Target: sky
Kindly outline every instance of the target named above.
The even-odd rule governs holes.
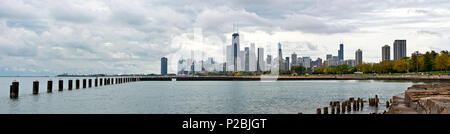
[[[439,51],[450,49],[450,1],[446,0],[285,0],[138,0],[130,1],[107,0],[0,0],[0,76],[17,75],[55,75],[64,73],[77,74],[99,73],[118,74],[160,73],[160,57],[167,57],[169,62],[169,73],[175,73],[178,59],[189,58],[192,50],[197,59],[213,57],[220,62],[224,60],[225,46],[231,44],[231,34],[235,31],[233,25],[238,25],[242,49],[254,42],[257,47],[265,48],[265,53],[275,55],[278,41],[283,45],[283,56],[286,57],[295,52],[299,56],[309,56],[313,59],[319,57],[324,59],[327,54],[338,55],[339,43],[344,42],[344,59],[354,59],[356,49],[363,50],[363,62],[379,62],[381,58],[381,47],[386,44],[392,46],[395,39],[407,39],[407,55],[415,51],[423,52],[432,50]]]

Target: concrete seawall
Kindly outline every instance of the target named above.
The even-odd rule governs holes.
[[[450,81],[450,76],[446,75],[433,75],[427,76],[415,75],[393,76],[369,76],[347,75],[314,75],[312,76],[279,76],[275,78],[278,80],[400,80],[423,81]],[[261,80],[261,76],[175,76],[177,77],[172,77],[174,78],[178,81],[254,81]]]

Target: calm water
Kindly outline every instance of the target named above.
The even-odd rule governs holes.
[[[332,80],[316,81],[279,81],[271,82],[249,81],[152,81],[128,83],[117,85],[104,86],[93,88],[67,90],[67,80],[77,78],[33,77],[0,77],[0,113],[25,113],[29,114],[40,113],[60,114],[73,113],[140,113],[144,114],[151,113],[193,113],[197,114],[206,113],[223,113],[227,114],[240,113],[250,114],[255,113],[264,113],[275,114],[280,113],[297,114],[298,112],[309,113],[315,113],[316,107],[323,107],[328,105],[330,101],[342,101],[350,97],[360,97],[366,99],[372,97],[376,94],[380,97],[380,102],[384,102],[392,97],[405,91],[405,89],[415,83],[402,81],[380,81],[366,80],[362,81],[352,80],[348,80],[336,81]],[[14,79],[20,81],[20,94],[19,99],[15,100],[9,99],[9,86]],[[40,93],[37,95],[32,95],[32,80],[40,80]],[[53,93],[46,93],[46,81],[50,79],[54,80]],[[57,91],[57,79],[64,79],[64,91],[61,92]],[[369,108],[367,103],[362,113],[377,111],[383,111],[384,103],[379,109]]]

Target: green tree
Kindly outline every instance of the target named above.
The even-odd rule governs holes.
[[[306,70],[306,68],[302,66],[298,65],[293,66],[291,67],[291,71],[294,73],[301,74],[305,74]]]
[[[436,56],[435,60],[436,66],[437,69],[441,71],[445,69],[446,73],[447,71],[447,70],[449,63],[450,58],[449,57],[448,53],[441,53],[440,55]]]
[[[423,56],[423,70],[426,71],[431,71],[433,70],[434,62],[433,64],[434,59],[432,53],[430,52],[426,52]],[[434,52],[433,50],[432,52]]]
[[[406,59],[401,59],[394,61],[394,65],[393,68],[396,72],[402,73],[407,72],[407,64],[408,64]]]

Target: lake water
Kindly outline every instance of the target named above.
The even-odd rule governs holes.
[[[366,103],[364,110],[358,113],[380,112],[384,110],[384,102],[393,96],[404,92],[410,86],[414,84],[422,84],[405,81],[386,81],[364,80],[320,80],[286,81],[263,82],[259,81],[144,81],[104,86],[82,89],[67,90],[67,79],[83,79],[81,78],[71,78],[65,77],[61,78],[51,77],[0,77],[0,113],[13,114],[23,113],[28,114],[70,114],[74,113],[89,114],[105,114],[116,113],[121,114],[130,113],[147,114],[151,113],[164,114],[183,114],[187,113],[191,114],[280,114],[315,113],[315,108],[328,106],[330,101],[343,101],[351,97],[360,97],[366,100],[370,97],[374,97],[376,93],[380,97],[381,106],[377,109],[369,107]],[[9,86],[14,79],[20,82],[20,91],[19,99],[9,99]],[[40,81],[40,92],[37,96],[32,94],[32,83],[35,79]],[[53,84],[53,93],[46,93],[47,81],[50,79],[54,80]],[[64,79],[64,91],[57,91],[57,80]]]

